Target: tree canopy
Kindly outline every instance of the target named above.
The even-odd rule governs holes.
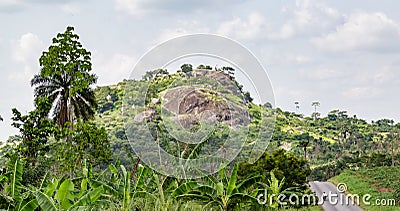
[[[73,122],[76,118],[80,118],[86,120],[93,118],[97,107],[94,92],[90,85],[96,84],[97,76],[91,73],[92,68],[91,59],[91,53],[85,49],[79,41],[79,36],[73,33],[74,27],[68,27],[64,33],[60,33],[52,40],[53,44],[49,47],[48,51],[43,52],[42,56],[40,57],[39,62],[41,69],[39,74],[35,75],[30,84],[35,87],[35,97],[45,97],[49,99],[53,106],[53,117],[62,129],[66,122]]]

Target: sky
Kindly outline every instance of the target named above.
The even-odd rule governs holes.
[[[323,116],[333,109],[346,110],[350,114],[370,121],[385,118],[399,120],[400,99],[396,96],[400,88],[400,2],[385,0],[337,0],[333,1],[315,0],[284,0],[276,1],[254,0],[205,0],[201,1],[189,0],[82,0],[0,0],[0,69],[0,115],[5,119],[0,124],[0,140],[6,140],[9,135],[19,133],[11,125],[12,107],[26,113],[33,109],[33,89],[30,85],[30,80],[40,69],[38,60],[42,52],[47,50],[56,34],[65,31],[67,26],[74,26],[84,48],[92,52],[93,71],[98,77],[98,85],[116,84],[129,76],[135,65],[144,54],[159,44],[175,37],[195,33],[209,33],[224,36],[240,43],[251,51],[264,67],[272,85],[275,97],[275,105],[285,110],[295,111],[294,101],[300,102],[299,112],[309,116],[313,112],[312,101],[320,102],[319,110]]]

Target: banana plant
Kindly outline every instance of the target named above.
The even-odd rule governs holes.
[[[97,187],[92,189],[86,189],[84,180],[82,180],[81,187],[80,191],[75,190],[74,184],[71,180],[67,179],[61,183],[57,178],[53,178],[53,179],[43,190],[37,189],[34,194],[39,205],[42,210],[50,211],[65,210],[88,210],[96,207],[101,209],[101,207],[97,202],[104,190],[102,186]]]
[[[253,203],[257,203],[256,196],[258,192],[257,188],[252,189],[249,187],[255,187],[257,183],[258,176],[253,176],[238,182],[237,177],[238,166],[235,165],[230,176],[228,177],[225,169],[221,169],[219,179],[215,179],[215,178],[211,176],[205,177],[203,182],[199,186],[196,190],[186,194],[182,194],[177,198],[184,198],[198,201],[204,203],[203,210],[221,210],[225,211],[239,208],[240,204],[244,205]]]
[[[144,210],[154,209],[157,210],[167,210],[171,207],[177,205],[173,203],[180,195],[188,193],[197,187],[197,181],[190,181],[179,184],[178,181],[170,177],[162,176],[155,173],[150,169],[140,164],[139,163],[133,180],[131,180],[130,174],[123,165],[119,165],[118,160],[116,165],[110,164],[107,170],[103,171],[97,178],[90,178],[89,183],[92,188],[95,188],[101,186],[104,188],[104,193],[99,201],[106,205],[106,209],[120,210],[124,211],[137,209]]]
[[[103,172],[98,178],[89,180],[90,185],[93,189],[100,186],[104,187],[105,193],[103,194],[104,198],[100,200],[110,208],[108,209],[113,209],[125,211],[135,209],[135,198],[134,196],[136,192],[145,190],[147,185],[146,180],[149,171],[150,170],[139,164],[136,178],[136,182],[132,185],[130,178],[130,174],[123,165],[120,165],[120,172],[114,164],[110,164],[108,170],[111,175],[106,174],[108,173]],[[117,161],[117,166],[119,163]]]
[[[27,189],[27,188],[22,185],[23,163],[16,155],[12,155],[9,162],[7,162],[7,166],[8,172],[0,177],[0,180],[5,183],[5,190],[0,195],[0,197],[4,199],[8,204],[7,210],[35,210],[38,206],[36,199],[32,199],[31,193]]]
[[[150,183],[154,184],[154,186],[146,189],[142,191],[138,191],[135,195],[135,197],[140,198],[146,199],[144,207],[149,207],[149,203],[154,210],[159,210],[166,211],[171,209],[175,209],[182,208],[181,205],[185,205],[177,203],[179,197],[192,191],[199,186],[196,181],[181,181],[180,185],[177,179],[169,177],[152,172]]]
[[[258,183],[265,187],[267,191],[268,195],[263,197],[267,197],[267,201],[270,203],[266,205],[274,210],[278,209],[279,205],[278,200],[278,196],[282,194],[286,194],[289,195],[293,193],[297,190],[295,187],[284,189],[283,190],[283,186],[285,183],[285,177],[284,177],[280,180],[276,178],[274,173],[271,170],[270,175],[271,179],[268,180],[268,184],[262,183]],[[271,196],[272,198],[269,197]]]

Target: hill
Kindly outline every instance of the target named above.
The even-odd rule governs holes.
[[[348,115],[346,111],[334,110],[324,117],[319,117],[318,112],[314,118],[276,108],[274,111],[276,119],[271,141],[267,150],[271,152],[277,149],[282,148],[295,155],[307,159],[313,171],[310,180],[325,180],[338,174],[346,169],[355,169],[379,166],[400,165],[399,144],[399,134],[400,124],[395,124],[392,120],[384,119],[369,123],[354,116]],[[196,80],[213,84],[212,78],[221,77],[230,77],[227,73],[218,75],[215,71],[210,71],[206,74],[194,77],[180,72],[170,75],[165,69],[162,73],[150,72],[141,80],[126,80],[115,85],[96,88],[96,95],[99,106],[96,122],[107,129],[114,153],[114,158],[123,158],[131,149],[127,141],[123,121],[123,110],[128,111],[129,107],[123,108],[124,93],[129,93],[129,103],[125,103],[136,107],[131,107],[135,112],[135,118],[144,118],[139,115],[152,114],[156,106],[151,107],[144,105],[151,103],[167,102],[165,109],[170,112],[172,107],[177,107],[177,105],[170,106],[170,104],[178,101],[179,92],[185,92],[185,90],[170,89],[186,83],[194,84]],[[180,123],[184,124],[186,128],[194,127],[192,119],[198,112],[218,103],[210,103],[213,95],[215,99],[221,97],[212,92],[217,87],[211,87],[207,90],[198,90],[187,97],[181,107],[185,110],[175,111],[180,117]],[[229,98],[229,102],[233,102],[240,112],[245,107],[249,112],[251,117],[257,116],[255,113],[266,112],[270,104],[256,105],[249,99],[240,98],[240,93],[233,93],[230,88],[225,88],[236,84],[224,84],[225,89],[221,93]],[[254,121],[250,126],[249,137],[255,138],[258,134],[257,126]],[[154,91],[143,100],[138,98],[146,92],[146,87],[151,87]],[[212,108],[218,113],[228,106],[219,105]],[[243,92],[246,97],[244,90],[236,90],[236,92]],[[272,129],[265,126],[264,131]],[[229,126],[234,126],[239,123],[234,123]],[[150,110],[144,111],[145,106]],[[149,81],[156,82],[149,85]],[[229,119],[229,115],[222,118]]]
[[[153,128],[149,133],[163,133],[166,139],[162,144],[166,145],[184,144],[185,151],[189,152],[195,148],[196,144],[186,144],[188,137],[194,140],[207,139],[206,146],[201,146],[204,150],[196,154],[209,153],[217,149],[218,144],[227,139],[222,137],[229,137],[229,130],[237,135],[231,136],[235,141],[248,139],[249,144],[254,138],[245,136],[248,130],[258,131],[262,126],[255,121],[260,121],[260,113],[268,114],[267,109],[253,104],[237,83],[229,74],[221,70],[216,71],[210,70],[194,70],[187,73],[180,72],[170,75],[167,71],[159,73],[149,73],[152,79],[132,80],[126,80],[114,86],[97,87],[96,92],[99,106],[96,122],[107,129],[114,153],[115,158],[122,158],[124,162],[128,162],[123,158],[126,153],[132,153],[127,138],[131,131],[145,130],[141,125],[142,121],[152,122],[159,127],[156,132]],[[146,135],[140,133],[130,137],[139,141],[147,139]],[[180,157],[188,155],[177,155],[177,151],[171,153]],[[256,116],[251,123],[250,116]],[[128,131],[124,131],[124,122]],[[272,127],[263,131],[272,131]],[[211,125],[219,125],[211,129]],[[185,130],[178,129],[182,126]],[[186,131],[192,131],[189,135]],[[178,143],[185,139],[184,143]]]

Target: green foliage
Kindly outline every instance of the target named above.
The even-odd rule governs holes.
[[[258,173],[262,176],[262,182],[267,184],[270,177],[271,171],[277,178],[281,179],[285,178],[284,189],[291,187],[297,187],[304,190],[307,180],[307,176],[312,172],[307,166],[306,168],[307,161],[296,157],[288,153],[281,149],[273,152],[272,154],[264,153],[259,160],[257,160],[254,164],[244,163],[245,162],[239,163],[240,170],[242,169],[239,173],[239,178],[245,178],[249,175],[253,174]]]
[[[97,77],[90,73],[91,69],[91,53],[82,47],[82,45],[79,41],[79,36],[73,33],[74,28],[69,26],[64,33],[60,33],[52,40],[53,44],[49,47],[48,51],[43,52],[39,60],[41,70],[39,74],[35,75],[30,84],[35,87],[35,97],[48,98],[53,106],[54,114],[54,118],[60,127],[64,128],[66,122],[73,122],[76,118],[80,118],[86,120],[93,118],[97,104],[93,90],[89,87],[96,83]]]
[[[72,172],[76,167],[80,168],[85,160],[94,166],[98,166],[102,164],[106,164],[111,158],[110,142],[109,142],[107,133],[105,129],[97,127],[95,123],[90,122],[78,121],[74,126],[73,130],[68,129],[64,129],[62,137],[66,137],[70,139],[70,143],[63,142],[56,144],[57,148],[57,152],[60,164],[65,171]]]
[[[114,164],[110,164],[108,170],[110,174],[102,174],[100,178],[93,180],[94,179],[89,180],[90,186],[96,188],[100,187],[104,187],[105,193],[107,196],[104,200],[106,203],[106,207],[111,208],[118,210],[131,210],[135,208],[135,203],[133,195],[138,191],[144,190],[146,184],[145,179],[149,170],[142,167],[144,166],[139,166],[137,181],[136,185],[131,186],[130,174],[122,164],[120,167],[120,172]]]
[[[267,190],[268,195],[266,196],[264,196],[267,204],[269,208],[270,207],[274,209],[277,209],[280,205],[278,202],[278,196],[281,194],[285,194],[289,195],[294,192],[291,192],[291,190],[295,188],[289,188],[285,189],[283,188],[285,183],[285,177],[284,177],[280,180],[278,180],[275,176],[273,172],[270,172],[270,179],[268,179],[268,183],[266,184],[262,183]]]
[[[393,157],[395,166],[400,161],[397,157],[398,148],[395,141],[388,140],[388,126],[392,129],[396,127],[390,120],[375,121],[372,125],[355,116],[351,117],[344,111],[335,110],[330,112],[328,116],[315,119],[298,114],[283,111],[279,109],[270,109],[270,105],[260,106],[248,103],[249,111],[252,121],[248,137],[249,143],[256,138],[263,140],[268,137],[258,131],[272,130],[267,126],[260,125],[260,115],[273,111],[277,113],[277,120],[271,143],[268,148],[269,154],[281,148],[286,150],[286,154],[298,159],[307,158],[308,162],[313,170],[310,179],[322,180],[338,174],[345,169],[353,169],[384,165],[391,165],[391,157]],[[292,166],[282,162],[278,168],[272,167],[266,170],[259,169],[251,172],[266,172],[262,180],[266,183],[270,172],[274,172],[277,178],[281,179],[286,176],[286,186],[302,186],[305,182],[310,170],[305,161],[301,164]],[[201,146],[181,144],[172,138],[166,136],[160,142],[163,148],[173,155],[184,157],[189,154],[198,155],[204,152],[200,150]],[[107,125],[114,126],[109,128],[112,133],[113,142],[119,145],[114,145],[116,149],[121,149],[125,138],[123,130],[118,124],[118,110],[114,108],[103,114],[102,117],[107,116]],[[152,95],[155,99],[160,97],[159,93],[163,91],[172,84],[178,85],[182,75],[176,74],[152,76],[152,82],[151,89],[153,89]],[[137,96],[145,86],[143,81],[125,81],[124,84],[129,83],[129,93],[135,93],[129,96],[128,105],[134,105],[141,112],[144,106],[137,103]],[[155,114],[154,122],[149,122],[149,126],[159,129],[158,134],[163,133],[163,126],[169,123],[165,120],[161,121]],[[225,136],[223,130],[209,136],[209,142],[217,145]],[[292,169],[303,169],[299,171],[307,172],[298,177],[295,173],[289,176]],[[383,153],[393,148],[393,156]],[[241,103],[240,99],[231,96],[234,102]],[[117,90],[113,85],[109,94]],[[160,108],[154,104],[156,112]],[[294,178],[302,181],[290,181]],[[119,100],[113,101],[116,106]],[[280,169],[290,169],[286,172]],[[190,76],[184,80],[191,80]],[[175,149],[187,149],[180,151]],[[318,104],[313,106],[317,108]]]
[[[35,165],[36,161],[39,156],[43,156],[48,150],[49,152],[48,138],[57,131],[57,129],[51,120],[47,118],[47,114],[51,108],[51,104],[47,98],[35,98],[35,110],[31,111],[26,115],[22,115],[15,107],[12,111],[14,116],[12,118],[13,122],[12,125],[20,130],[22,138],[22,142],[18,146],[17,151],[19,155],[26,158],[28,162],[28,164]]]
[[[14,153],[24,160],[24,166],[25,170],[23,174],[23,183],[26,184],[36,185],[42,178],[44,174],[52,165],[51,158],[48,157],[50,149],[52,148],[52,144],[50,140],[54,140],[59,131],[53,121],[46,116],[51,108],[51,104],[47,98],[35,98],[35,109],[24,116],[15,108],[13,110],[12,125],[19,129],[21,138],[17,137],[10,139],[7,146],[9,147],[8,152],[10,153]],[[15,147],[11,147],[12,145],[16,145]]]
[[[21,210],[34,210],[38,205],[36,201],[30,198],[29,192],[25,192],[26,187],[24,187],[22,183],[23,167],[23,163],[16,155],[12,155],[8,161],[7,166],[8,172],[4,175],[0,175],[0,184],[3,183],[2,186],[5,190],[0,192],[0,202],[2,202],[0,205],[0,209]],[[5,204],[2,203],[5,202]]]
[[[198,65],[197,69],[203,70],[201,69],[206,70],[212,70],[212,67],[209,65],[205,65],[202,64]]]
[[[72,181],[67,179],[61,183],[59,180],[54,178],[48,185],[44,190],[37,189],[33,194],[42,210],[91,210],[95,208],[102,208],[102,204],[100,203],[99,199],[104,191],[102,186],[85,190],[83,189],[79,192],[75,191],[74,185]],[[84,183],[84,180],[81,182]]]
[[[107,111],[114,109],[116,105],[113,103],[117,101],[119,97],[118,94],[118,90],[116,89],[111,88],[107,86],[103,87],[97,87],[95,90],[95,94],[98,105],[98,109],[96,113],[101,114]]]
[[[22,184],[27,185],[38,186],[46,174],[46,172],[49,172],[58,173],[54,171],[56,165],[57,167],[57,162],[54,158],[45,156],[42,156],[37,159],[35,166],[29,165],[25,162],[23,174],[23,179]]]
[[[12,135],[14,136],[9,136],[9,137],[3,146],[0,147],[0,169],[4,169],[8,160],[8,156],[12,154],[16,153],[16,150],[19,143],[21,142],[22,138],[20,135]]]
[[[271,104],[255,105],[252,98],[235,79],[233,67],[215,68],[216,73],[229,77],[233,81],[220,96],[209,90],[222,90],[213,77],[192,77],[195,73],[191,64],[183,64],[177,74],[171,74],[165,69],[148,71],[141,80],[126,80],[114,86],[91,88],[96,82],[96,76],[91,73],[91,53],[83,48],[72,27],[67,27],[66,32],[57,34],[48,50],[39,59],[41,70],[30,82],[35,88],[35,109],[26,115],[13,108],[13,125],[20,130],[21,138],[16,137],[0,151],[11,154],[15,152],[7,164],[7,171],[0,175],[0,209],[21,210],[34,210],[39,207],[43,210],[189,210],[210,209],[225,210],[262,209],[255,200],[260,188],[266,188],[277,195],[296,188],[301,192],[306,192],[305,184],[310,173],[309,163],[313,170],[311,178],[325,179],[338,174],[346,169],[367,169],[374,166],[398,165],[400,161],[398,141],[400,125],[389,119],[382,119],[369,124],[355,116],[351,117],[345,111],[333,110],[325,117],[321,117],[317,109],[319,102],[313,102],[314,111],[312,118],[272,108]],[[160,117],[162,109],[160,103],[166,90],[185,84],[200,84],[206,82],[213,84],[203,94],[216,104],[225,96],[235,108],[246,108],[252,120],[245,128],[249,130],[248,134],[240,130],[231,130],[233,137],[239,140],[246,138],[244,148],[237,160],[252,152],[251,147],[256,139],[264,141],[270,138],[268,133],[275,129],[269,148],[269,153],[264,153],[258,161],[252,164],[242,162],[232,168],[228,167],[213,175],[197,180],[182,180],[156,174],[151,169],[139,164],[140,159],[133,165],[133,158],[122,121],[122,112],[134,115],[147,109],[154,109],[154,116],[145,120],[156,140],[164,150],[180,158],[196,158],[217,150],[230,134],[230,125],[218,124],[206,140],[198,144],[188,144],[180,141],[168,134],[167,126],[171,127],[171,122]],[[368,184],[390,189],[391,196],[399,198],[400,190],[394,168],[373,169],[380,174],[367,170],[359,170],[362,181],[349,170],[334,179],[347,182],[361,191],[375,191]],[[276,125],[269,125],[261,117],[277,113]],[[141,128],[127,124],[128,132],[136,131],[140,140]],[[195,131],[203,127],[204,122],[198,122],[189,129]],[[210,65],[198,65],[197,70],[213,70]],[[48,118],[49,111],[53,111],[55,123]],[[111,159],[118,160],[116,165],[109,164]],[[96,110],[98,114],[94,122],[86,121],[94,118]],[[277,203],[268,208],[278,208]],[[238,88],[238,94],[230,91]],[[378,191],[377,195],[389,195]],[[126,102],[122,103],[124,93]],[[147,100],[141,102],[143,95]],[[50,176],[49,172],[57,176]]]
[[[269,148],[271,152],[279,148],[283,148],[298,157],[306,155],[312,170],[310,180],[325,180],[338,174],[346,169],[370,168],[376,166],[387,166],[400,164],[399,148],[400,142],[399,130],[396,126],[393,121],[386,119],[375,121],[370,124],[365,121],[354,116],[348,115],[346,111],[334,110],[328,113],[327,117],[321,117],[315,120],[301,115],[276,109],[277,115],[275,128]],[[310,137],[309,141],[302,141],[299,137],[307,133]]]
[[[184,182],[180,185],[174,179],[156,174],[151,170],[141,165],[138,166],[137,172],[130,172],[136,175],[134,180],[130,180],[130,173],[126,170],[124,166],[120,165],[120,171],[112,164],[108,167],[111,174],[111,180],[109,181],[99,180],[91,182],[93,186],[101,185],[105,188],[106,192],[110,196],[110,200],[107,200],[109,208],[114,208],[118,210],[131,210],[135,209],[146,210],[150,209],[163,210],[169,210],[170,207],[174,206],[175,199],[181,195],[186,193],[198,185],[195,181]]]
[[[21,162],[17,157],[13,156],[8,163],[7,168],[11,170],[10,176],[9,177],[9,181],[10,181],[7,187],[6,186],[6,191],[9,195],[11,197],[15,199],[20,199],[21,195],[22,184],[21,183],[22,179],[23,167]]]
[[[169,74],[167,70],[165,69],[155,69],[157,70],[147,71],[142,77],[142,79],[146,81],[150,81],[159,77],[165,76]]]
[[[364,209],[369,210],[382,210],[383,208],[386,210],[397,210],[400,208],[398,206],[400,202],[397,193],[399,191],[400,183],[398,179],[398,175],[400,175],[400,167],[375,167],[377,168],[365,169],[361,169],[354,171],[347,170],[342,173],[341,174],[330,179],[334,183],[346,183],[348,192],[362,196],[366,194],[370,194],[372,196],[370,200],[371,206],[361,204]],[[396,207],[384,206],[386,207],[378,206],[373,206],[376,199],[396,199]]]
[[[237,174],[239,166],[235,165],[230,175],[231,176],[227,175],[226,169],[222,169],[219,173],[219,177],[208,176],[204,178],[197,188],[187,194],[183,194],[178,197],[180,198],[184,198],[188,200],[196,200],[203,204],[203,210],[212,210],[216,209],[221,210],[225,210],[242,209],[246,207],[258,207],[257,199],[256,198],[259,189],[254,189],[258,177],[254,176],[247,178],[243,180],[238,180]]]
[[[38,191],[38,192],[35,193],[35,196],[40,206],[43,210],[56,211],[57,211],[57,208],[54,202],[50,197],[43,193]]]
[[[181,67],[181,71],[184,73],[188,73],[192,71],[193,69],[192,65],[190,64],[183,64]]]

